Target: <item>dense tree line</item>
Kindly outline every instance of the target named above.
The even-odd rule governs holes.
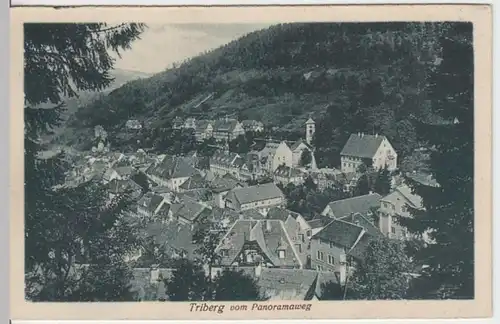
[[[125,24],[114,26],[103,24],[44,24],[24,24],[24,46],[25,144],[24,149],[25,171],[25,277],[26,299],[38,301],[89,301],[132,300],[128,287],[131,273],[123,261],[126,255],[137,248],[134,231],[125,218],[130,202],[126,195],[111,199],[105,189],[91,182],[75,188],[61,188],[68,165],[63,152],[46,159],[42,158],[37,154],[43,148],[38,139],[59,124],[65,98],[74,96],[79,91],[100,91],[112,82],[109,72],[115,63],[107,51],[119,52],[128,49],[133,41],[139,38],[145,26],[140,24]],[[39,105],[46,105],[46,109],[38,109]]]

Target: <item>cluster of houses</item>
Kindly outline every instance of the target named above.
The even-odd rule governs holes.
[[[247,132],[264,132],[264,126],[262,122],[254,120],[247,120],[239,121],[233,118],[226,118],[215,120],[198,120],[193,117],[189,117],[184,120],[180,118],[173,119],[173,129],[190,129],[194,130],[195,136],[197,141],[201,142],[207,139],[213,138],[218,141],[230,141]]]
[[[340,169],[319,169],[316,165],[312,144],[315,128],[313,119],[306,121],[305,139],[294,142],[268,142],[262,150],[241,154],[220,150],[211,157],[208,170],[199,167],[196,151],[186,156],[153,155],[140,150],[133,154],[105,153],[98,157],[86,157],[68,176],[68,182],[99,181],[110,187],[110,196],[131,191],[137,203],[136,212],[129,216],[139,225],[144,242],[154,242],[171,258],[180,257],[195,258],[197,246],[192,234],[207,224],[217,224],[222,231],[216,251],[221,257],[218,263],[212,265],[213,275],[224,268],[237,268],[255,278],[263,292],[269,299],[321,299],[321,286],[327,282],[344,283],[358,264],[363,261],[363,253],[373,240],[382,235],[394,239],[408,240],[409,235],[397,221],[398,216],[411,217],[409,209],[423,209],[422,200],[405,184],[394,184],[390,193],[385,196],[374,193],[331,202],[324,206],[322,213],[309,220],[298,213],[286,209],[287,201],[278,184],[302,184],[307,177],[311,177],[321,189],[341,183],[347,191],[356,182],[359,165],[367,162],[375,168],[387,167],[392,171],[397,169],[397,153],[384,135],[352,134],[342,150]],[[172,269],[159,266],[146,266],[140,263],[144,256],[144,248],[140,248],[127,259],[134,264],[135,279],[132,285],[143,300],[167,298],[162,281],[171,274]],[[258,129],[260,123],[231,121],[198,121],[188,118],[181,124],[174,123],[175,127],[193,128],[216,138],[229,138],[252,127]],[[272,178],[266,183],[250,185],[251,181],[262,177]],[[303,153],[312,155],[308,165],[301,164]],[[146,178],[146,187],[138,182],[137,177]]]

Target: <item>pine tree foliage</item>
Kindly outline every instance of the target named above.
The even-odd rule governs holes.
[[[418,236],[429,235],[422,247],[413,250],[412,257],[425,267],[413,293],[413,298],[474,298],[474,137],[473,68],[472,24],[453,25],[448,23],[443,30],[440,42],[442,49],[442,62],[437,68],[430,82],[430,92],[433,108],[442,118],[442,122],[423,125],[421,135],[433,149],[430,158],[430,169],[439,186],[433,187],[414,182],[412,186],[415,192],[422,197],[425,210],[411,210],[414,219],[401,219],[400,221],[412,233]]]
[[[137,39],[146,26],[139,24],[125,24],[114,26],[103,24],[24,24],[24,53],[25,145],[24,149],[25,167],[25,248],[26,298],[33,300],[102,300],[121,299],[127,297],[126,270],[121,264],[124,255],[134,248],[132,231],[127,228],[123,215],[127,207],[127,199],[120,197],[107,202],[108,193],[91,183],[75,188],[56,189],[64,180],[67,161],[63,152],[48,158],[40,158],[39,153],[44,147],[39,139],[60,124],[64,103],[61,98],[74,96],[79,90],[103,90],[112,80],[109,74],[114,62],[107,50],[118,52],[130,48],[131,42]],[[125,224],[121,228],[114,224]]]
[[[206,275],[201,266],[186,259],[179,259],[175,265],[175,269],[173,272],[172,277],[165,281],[166,291],[170,301],[198,301],[207,300],[208,294],[209,283],[206,277]]]

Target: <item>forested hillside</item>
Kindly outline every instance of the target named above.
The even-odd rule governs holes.
[[[175,115],[221,117],[229,114],[244,119],[258,119],[268,126],[275,126],[292,131],[302,131],[302,125],[310,114],[318,123],[317,141],[318,163],[323,164],[333,161],[350,132],[380,133],[388,136],[403,157],[417,145],[416,129],[419,120],[434,118],[427,100],[426,88],[428,75],[439,63],[440,51],[437,40],[444,27],[438,24],[408,23],[313,23],[309,24],[282,24],[251,33],[220,48],[189,60],[179,66],[146,79],[132,81],[104,96],[78,111],[72,126],[82,129],[100,125],[112,131],[120,131],[127,119],[134,118],[144,121],[148,128],[165,127]],[[199,103],[210,95],[210,100]]]

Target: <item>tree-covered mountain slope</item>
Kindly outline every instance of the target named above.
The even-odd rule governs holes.
[[[302,131],[303,123],[310,115],[316,120],[322,144],[327,138],[335,153],[351,132],[379,133],[388,136],[399,150],[407,151],[416,141],[414,129],[418,120],[427,119],[432,115],[427,100],[426,88],[428,75],[439,63],[439,49],[436,45],[442,29],[439,24],[409,23],[311,23],[307,24],[284,24],[253,32],[217,49],[186,61],[180,65],[148,78],[131,81],[79,109],[71,125],[79,129],[89,129],[96,125],[119,132],[128,118],[143,120],[147,128],[165,127],[176,116],[195,116],[201,118],[215,118],[229,115],[244,119],[258,119],[266,125],[293,131]]]

